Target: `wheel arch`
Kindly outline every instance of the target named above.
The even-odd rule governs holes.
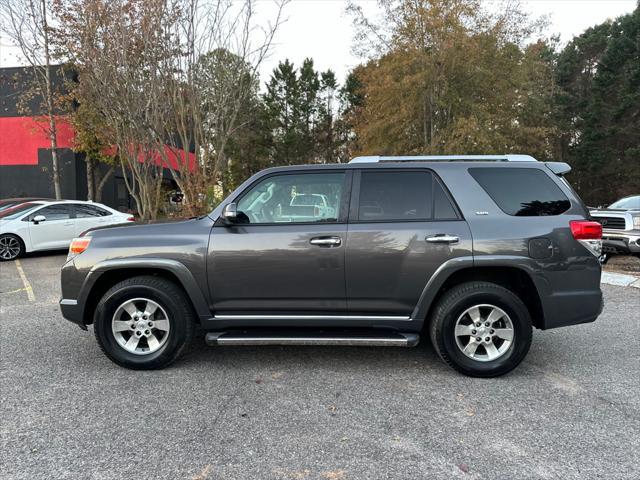
[[[117,283],[126,279],[139,276],[156,276],[164,278],[176,284],[185,294],[189,300],[197,318],[201,319],[210,317],[209,309],[200,288],[188,268],[179,262],[164,259],[136,261],[127,261],[111,261],[96,265],[87,277],[84,288],[82,290],[86,292],[82,301],[83,306],[82,311],[85,324],[93,324],[93,314],[98,303],[107,290]]]
[[[413,313],[412,318],[424,321],[425,326],[429,323],[433,310],[442,296],[455,285],[471,281],[485,281],[497,284],[512,291],[518,295],[525,304],[530,314],[534,327],[544,330],[544,312],[542,304],[540,291],[534,280],[527,258],[520,262],[505,259],[505,261],[495,260],[483,262],[478,262],[476,256],[476,261],[463,260],[451,265],[444,264],[429,281],[422,294],[419,303]]]

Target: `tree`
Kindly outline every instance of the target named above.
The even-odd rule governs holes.
[[[122,165],[131,175],[125,175],[127,188],[135,200],[142,219],[155,218],[160,204],[163,171],[168,170],[185,195],[185,207],[190,214],[200,213],[207,205],[206,192],[222,185],[228,164],[226,143],[238,127],[238,113],[252,88],[258,67],[268,52],[275,30],[279,24],[283,3],[279,3],[276,21],[264,28],[262,38],[256,37],[255,0],[239,2],[224,0],[202,3],[197,0],[70,0],[62,5],[60,14],[65,47],[78,73],[80,82],[105,122]]]
[[[347,162],[354,156],[354,152],[361,151],[355,131],[355,125],[359,116],[364,103],[364,87],[362,83],[359,79],[363,67],[356,67],[356,68],[348,74],[344,84],[339,90],[338,96],[340,105],[337,119],[336,120],[336,131],[338,139],[338,146],[337,161],[341,163]]]
[[[309,162],[313,161],[315,156],[314,133],[317,125],[318,103],[318,97],[320,86],[320,82],[318,78],[318,73],[314,68],[314,64],[312,58],[305,58],[299,71],[297,92],[299,93],[298,102],[300,118],[298,119],[300,132],[300,154],[299,162]]]
[[[320,74],[320,86],[318,94],[318,118],[315,137],[318,161],[333,162],[338,160],[337,154],[339,137],[338,139],[335,129],[336,109],[336,96],[338,85],[334,72],[330,69]]]
[[[637,193],[640,187],[640,66],[638,59],[640,52],[640,6],[632,13],[588,29],[581,35],[574,38],[558,56],[556,74],[558,89],[554,98],[555,111],[559,134],[557,138],[556,151],[559,158],[572,164],[575,171],[571,174],[578,191],[589,204],[607,204],[620,197]]]
[[[47,123],[45,130],[50,142],[52,159],[52,178],[56,200],[62,198],[60,179],[60,172],[57,148],[57,121],[56,117],[59,112],[56,108],[56,94],[52,69],[51,25],[51,2],[47,0],[3,0],[0,4],[0,29],[15,45],[19,47],[23,57],[29,65],[33,71],[31,90],[28,94],[37,96],[42,99],[41,109],[45,112]]]
[[[383,20],[377,25],[363,16],[357,5],[351,5],[360,37],[368,36],[374,46],[368,54],[368,61],[357,72],[364,102],[352,120],[361,153],[414,154],[439,153],[485,153],[525,151],[546,159],[551,155],[551,138],[553,131],[548,102],[553,86],[550,63],[544,58],[546,44],[542,41],[525,48],[524,42],[539,26],[515,8],[508,8],[498,15],[488,14],[477,0],[382,0]]]
[[[331,70],[320,72],[315,70],[313,60],[307,57],[298,71],[288,59],[281,61],[273,72],[266,86],[266,92],[263,96],[267,121],[266,126],[270,130],[272,163],[279,164],[334,162],[338,160],[339,141],[342,139],[337,134],[335,123],[340,109],[336,95],[339,88],[335,75]]]
[[[60,37],[77,73],[84,97],[90,100],[93,107],[103,117],[109,136],[109,143],[113,146],[125,173],[124,178],[128,191],[135,200],[140,217],[144,220],[155,218],[159,207],[163,170],[153,132],[153,122],[158,94],[155,81],[160,61],[166,54],[173,39],[166,35],[167,22],[174,21],[173,5],[160,0],[117,0],[113,1],[91,0],[72,0],[60,6]]]
[[[279,63],[266,86],[266,92],[263,98],[266,110],[268,128],[270,129],[272,138],[272,157],[278,163],[288,165],[300,162],[301,149],[300,126],[300,97],[297,73],[293,64],[288,59]]]
[[[111,137],[109,133],[109,128],[104,119],[89,100],[82,97],[82,88],[78,84],[71,95],[73,106],[69,108],[69,118],[74,130],[73,148],[75,152],[83,154],[86,165],[87,195],[87,200],[101,202],[103,189],[107,181],[115,171],[116,163],[110,143]],[[101,174],[100,166],[106,166]]]

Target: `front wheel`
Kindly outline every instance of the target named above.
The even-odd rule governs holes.
[[[464,374],[477,377],[494,377],[505,374],[515,368],[525,357],[530,347],[532,336],[532,322],[527,308],[517,295],[502,286],[487,282],[469,282],[457,286],[448,291],[437,304],[430,325],[430,334],[432,343],[439,356],[449,365]]]
[[[14,235],[10,234],[4,234],[0,236],[0,261],[7,261],[16,259],[24,253],[24,247],[22,242],[20,238]]]
[[[110,359],[120,366],[133,369],[157,369],[165,367],[176,360],[191,340],[193,335],[195,319],[190,303],[182,289],[172,282],[163,278],[148,276],[141,276],[119,282],[106,292],[97,306],[94,321],[94,332],[100,347]]]

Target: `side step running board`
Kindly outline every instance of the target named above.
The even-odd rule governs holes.
[[[419,341],[419,335],[410,333],[393,333],[386,335],[345,335],[322,333],[316,335],[312,334],[283,335],[269,334],[259,335],[249,332],[208,332],[205,337],[205,341],[209,346],[226,345],[287,345],[332,346],[336,345],[349,346],[378,346],[401,347],[414,347]]]

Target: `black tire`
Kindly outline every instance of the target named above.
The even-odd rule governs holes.
[[[97,305],[94,318],[94,332],[100,347],[108,358],[120,366],[136,370],[157,369],[163,368],[174,362],[191,342],[195,326],[195,316],[189,300],[181,288],[171,281],[162,278],[151,276],[140,276],[121,281],[108,290]],[[117,310],[125,301],[139,298],[145,298],[157,303],[166,312],[170,327],[168,337],[162,346],[155,352],[141,355],[128,352],[117,341],[112,330],[112,319]]]
[[[516,367],[525,357],[529,350],[532,338],[532,323],[528,309],[515,293],[499,285],[487,282],[468,282],[459,285],[446,292],[437,304],[431,318],[430,329],[430,335],[431,341],[436,351],[443,361],[456,370],[467,375],[475,377],[496,377],[507,373]],[[489,304],[497,307],[507,313],[513,325],[513,340],[502,356],[490,361],[481,361],[470,358],[462,352],[456,341],[455,328],[457,320],[467,309],[480,304]]]
[[[0,261],[9,261],[14,260],[22,256],[25,251],[25,247],[23,242],[21,238],[15,235],[11,234],[4,234],[0,236]]]

